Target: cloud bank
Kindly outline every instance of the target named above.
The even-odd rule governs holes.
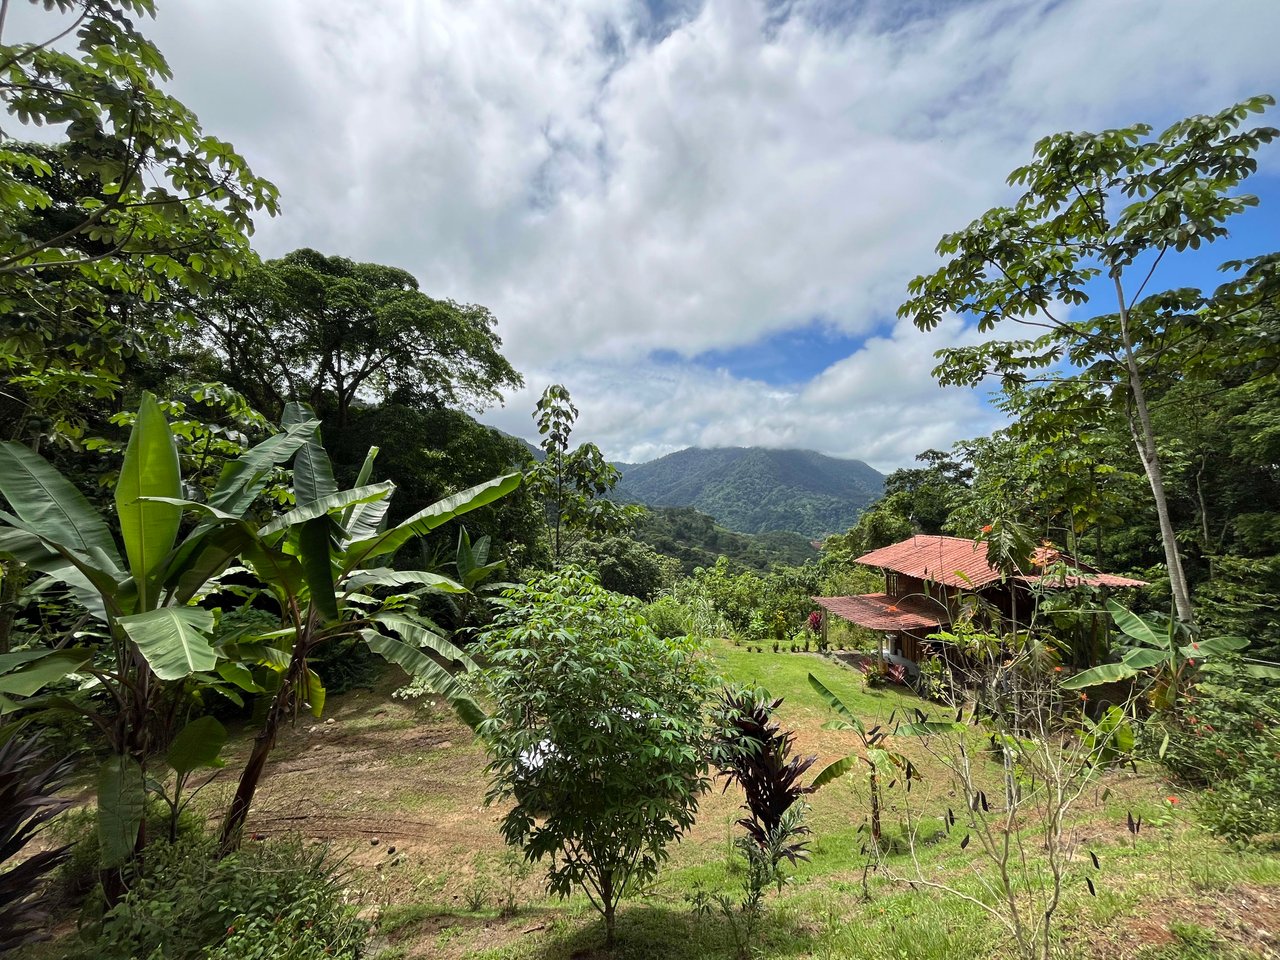
[[[939,389],[929,377],[932,350],[974,336],[956,321],[927,336],[893,320],[909,278],[932,267],[935,241],[1009,195],[1002,182],[1039,136],[1062,129],[1169,120],[1280,86],[1273,39],[1280,34],[1280,5],[1268,0],[989,0],[985,2],[811,2],[556,0],[512,4],[490,0],[226,0],[203,4],[169,0],[152,32],[175,69],[174,91],[283,189],[285,216],[260,225],[258,248],[270,257],[302,245],[411,269],[433,295],[487,304],[498,316],[507,354],[531,385],[486,419],[528,436],[533,398],[548,381],[566,382],[583,414],[579,431],[617,459],[640,460],[691,444],[803,446],[892,469],[923,449],[987,431],[999,421],[980,393]],[[770,385],[700,360],[705,351],[747,346],[817,321],[857,343],[815,377]]]

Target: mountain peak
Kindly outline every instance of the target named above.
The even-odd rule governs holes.
[[[747,533],[790,531],[814,538],[849,529],[863,509],[882,494],[884,477],[863,461],[831,457],[811,450],[756,447],[690,447],[642,464],[617,464],[624,477],[614,492],[619,498],[656,506],[692,506],[714,517],[723,527]]]

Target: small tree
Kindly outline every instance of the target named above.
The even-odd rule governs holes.
[[[546,388],[534,411],[545,457],[528,469],[527,482],[531,489],[544,503],[553,561],[560,564],[569,547],[584,536],[600,536],[624,531],[642,514],[642,508],[616,503],[605,498],[621,478],[620,472],[608,462],[595,444],[587,443],[570,450],[570,438],[578,413],[564,385],[555,384]]]
[[[708,786],[703,713],[713,685],[711,666],[698,643],[688,638],[659,639],[639,615],[637,603],[606,591],[581,569],[570,567],[506,591],[492,629],[482,636],[481,652],[491,665],[480,681],[495,710],[479,728],[491,751],[489,803],[515,801],[501,823],[505,841],[522,847],[529,861],[549,860],[548,889],[562,897],[579,887],[605,919],[606,947],[614,945],[616,908],[621,899],[652,878],[667,855],[666,848],[693,824],[699,797]]]

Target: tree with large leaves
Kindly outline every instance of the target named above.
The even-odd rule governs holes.
[[[1274,368],[1276,348],[1269,311],[1277,290],[1280,255],[1224,265],[1234,275],[1210,295],[1194,289],[1150,290],[1158,270],[1181,254],[1227,235],[1226,221],[1258,202],[1234,190],[1257,169],[1256,152],[1280,134],[1274,127],[1241,128],[1249,116],[1275,103],[1267,95],[1242,102],[1215,115],[1187,117],[1153,138],[1147,124],[1096,133],[1060,133],[1037,143],[1033,161],[1009,176],[1026,190],[1013,206],[992,209],[961,231],[942,238],[937,250],[947,261],[936,272],[914,278],[899,313],[923,329],[933,329],[949,311],[974,316],[982,334],[1013,324],[1027,331],[1023,338],[944,349],[935,373],[942,383],[974,385],[993,374],[1011,385],[1079,378],[1110,398],[1127,423],[1154,500],[1178,618],[1191,624],[1195,614],[1168,504],[1164,466],[1151,411],[1151,393],[1170,372],[1226,365],[1263,371]],[[1107,289],[1110,310],[1075,319],[1075,313]]]

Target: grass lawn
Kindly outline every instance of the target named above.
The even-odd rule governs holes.
[[[501,811],[483,806],[485,751],[451,715],[391,699],[386,686],[332,698],[329,722],[302,721],[281,739],[249,821],[248,829],[265,837],[295,835],[331,845],[346,858],[352,891],[372,906],[377,922],[373,955],[384,960],[419,957],[554,960],[598,956],[604,930],[585,899],[547,900],[539,876],[506,851],[497,833]],[[1270,958],[1280,946],[1280,861],[1273,852],[1235,852],[1194,826],[1186,795],[1167,824],[1146,827],[1135,841],[1125,827],[1127,813],[1159,820],[1170,788],[1151,771],[1112,773],[1085,796],[1070,825],[1080,846],[1059,916],[1061,954],[1071,958],[1162,960]],[[759,947],[765,957],[971,960],[1007,955],[1003,932],[975,905],[894,879],[911,868],[906,854],[891,855],[885,868],[865,875],[866,782],[854,773],[811,796],[812,856],[782,891],[771,895]],[[653,887],[620,909],[616,958],[734,958],[731,929],[721,916],[697,917],[689,900],[697,890],[739,892],[743,870],[731,847],[742,795],[716,787],[703,801],[697,825],[677,847]],[[795,731],[797,752],[820,757],[814,771],[855,749],[855,737],[821,728],[831,715],[806,679],[811,671],[869,722],[887,722],[893,712],[927,705],[898,689],[866,690],[859,672],[816,654],[756,653],[718,641],[711,646],[727,680],[757,682],[784,701],[778,718]],[[982,889],[972,876],[978,845],[960,850],[961,832],[954,831],[921,851],[921,870],[979,896]],[[912,791],[912,804],[939,815],[953,804],[945,774],[914,740],[896,744],[916,761],[926,778]],[[891,792],[883,821],[891,834],[902,819],[900,788]],[[201,799],[210,810],[220,809],[233,785],[218,782]],[[1097,854],[1102,869],[1092,870],[1086,850]],[[1086,890],[1085,876],[1094,878],[1097,897]]]

